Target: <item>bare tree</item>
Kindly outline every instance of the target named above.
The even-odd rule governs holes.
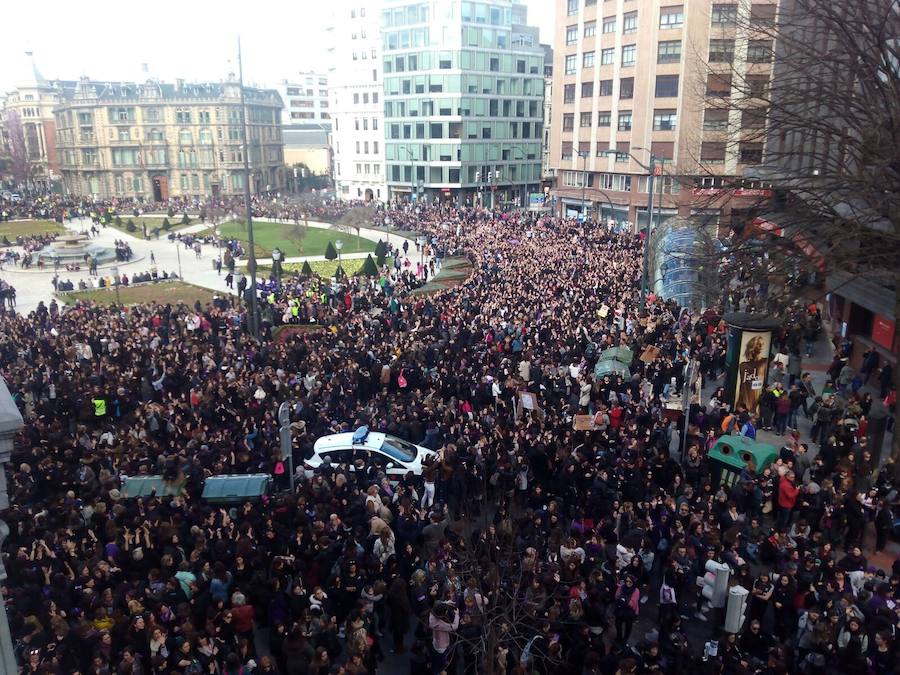
[[[304,255],[304,243],[308,230],[308,222],[305,218],[304,221],[290,224],[284,224],[282,227],[282,233],[284,238],[292,243],[296,249],[298,255]]]
[[[703,83],[707,117],[720,120],[727,130],[721,134],[727,157],[736,158],[738,166],[759,165],[753,175],[725,181],[725,189],[714,197],[721,202],[724,191],[744,189],[750,177],[762,188],[750,219],[752,225],[784,234],[785,246],[772,257],[807,273],[812,269],[839,277],[844,284],[861,278],[894,291],[895,317],[900,315],[900,104],[900,4],[895,0],[860,0],[838,4],[829,0],[783,0],[777,7],[737,4],[733,14],[726,17],[723,34],[726,56],[710,54]],[[895,435],[891,454],[896,469],[900,468],[900,435]],[[744,240],[722,255],[748,255],[748,246]],[[702,149],[698,163],[710,174],[721,173],[704,166]],[[900,384],[900,369],[894,367],[894,384]]]
[[[9,146],[12,174],[17,184],[23,184],[28,188],[28,181],[32,176],[32,172],[25,137],[24,128],[19,115],[16,111],[10,109],[7,121],[7,126],[9,137]]]
[[[374,209],[370,207],[360,206],[351,209],[344,214],[334,223],[333,228],[348,234],[354,229],[357,237],[357,248],[359,248],[359,240],[361,229],[369,226],[374,222],[375,216]]]

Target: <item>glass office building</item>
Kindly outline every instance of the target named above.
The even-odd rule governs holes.
[[[538,42],[537,29],[526,26],[526,7],[510,0],[461,1],[453,0],[406,1],[388,0],[382,16],[384,59],[384,93],[386,176],[391,198],[399,200],[453,201],[459,204],[526,205],[528,192],[538,192],[541,179],[541,149],[543,129],[544,53]]]

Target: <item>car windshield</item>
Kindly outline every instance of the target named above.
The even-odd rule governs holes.
[[[416,458],[418,453],[417,446],[394,436],[386,435],[380,449],[381,452],[394,459],[406,462],[411,461]]]

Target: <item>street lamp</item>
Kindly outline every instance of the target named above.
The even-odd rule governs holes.
[[[590,155],[590,151],[584,151],[578,150],[577,155],[583,160],[582,165],[582,185],[581,208],[582,222],[587,221],[586,204],[586,186],[587,182],[586,161]]]
[[[343,273],[341,262],[341,251],[343,247],[343,243],[342,240],[335,240],[335,248],[337,252],[338,256],[338,266],[336,276],[338,278],[340,278],[340,273]]]
[[[648,292],[649,278],[649,249],[652,230],[652,222],[654,201],[654,178],[662,176],[665,159],[654,156],[651,150],[649,165],[645,165],[629,151],[628,156],[647,172],[648,184],[648,201],[647,212],[648,222],[643,251],[641,287],[641,312],[645,311]],[[614,149],[610,149],[602,153],[609,156],[620,154]],[[647,150],[647,148],[638,147],[633,150]],[[658,223],[661,218],[661,210],[657,216]],[[662,195],[660,194],[659,202],[661,207]],[[661,187],[663,181],[659,181]]]
[[[119,270],[118,266],[113,266],[112,270],[114,277],[114,284],[116,295],[116,304],[121,305],[120,297],[119,280]]]
[[[420,263],[424,266],[424,253],[425,245],[427,240],[426,237],[420,235],[416,239],[416,243],[419,249],[420,253]]]
[[[405,146],[401,145],[397,147],[406,153],[410,160],[411,175],[410,184],[411,193],[410,202],[411,204],[416,202],[416,188],[415,161],[414,156],[410,149]]]
[[[282,274],[282,267],[281,263],[283,259],[283,252],[277,247],[272,250],[273,271],[279,281]]]
[[[290,477],[289,482],[291,493],[294,494],[295,484],[295,476],[293,456],[293,444],[290,426],[290,406],[288,402],[282,402],[279,407],[278,416],[280,427],[279,438],[280,436],[280,448],[283,462],[286,459],[288,463]]]

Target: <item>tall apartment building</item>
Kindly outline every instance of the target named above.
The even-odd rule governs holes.
[[[283,127],[313,123],[323,123],[330,124],[330,106],[327,75],[313,72],[300,72],[288,79],[282,80],[275,88],[281,97],[284,104],[281,117]]]
[[[528,191],[538,191],[541,179],[544,76],[544,54],[535,29],[527,26],[527,8],[513,0],[485,0],[478,2],[448,2],[444,0],[387,0],[382,16],[384,51],[384,113],[387,178],[391,199],[497,204],[506,203],[525,204]]]
[[[56,135],[53,108],[59,103],[62,83],[48,81],[42,76],[35,63],[32,54],[27,52],[27,63],[23,64],[23,76],[14,89],[6,93],[0,100],[0,153],[10,156],[11,152],[12,133],[21,133],[21,139],[24,143],[27,160],[27,185],[21,186],[40,191],[49,189],[54,181],[59,180],[59,165],[56,148]],[[15,182],[17,178],[9,176]]]
[[[382,57],[380,0],[334,0],[333,20],[329,28],[331,65],[329,70],[330,106],[333,126],[331,139],[335,188],[338,198],[386,201],[388,196],[384,169],[385,153],[384,138],[383,61]]]
[[[743,190],[720,192],[724,181],[749,174],[763,159],[760,127],[766,123],[762,100],[758,114],[731,115],[714,101],[731,95],[731,78],[734,71],[756,83],[762,96],[771,75],[771,42],[754,33],[753,24],[773,21],[778,5],[770,0],[677,3],[673,0],[556,0],[556,21],[551,164],[558,172],[555,194],[557,212],[570,216],[585,212],[589,218],[632,223],[643,229],[647,223],[647,174],[651,156],[663,164],[661,218],[695,215],[724,225],[750,206],[761,190],[757,181],[747,180]],[[735,21],[739,15],[750,21]]]
[[[83,77],[78,83],[61,91],[61,103],[54,109],[60,167],[67,190],[72,194],[110,197],[141,197],[161,201],[173,196],[235,195],[244,193],[244,181],[240,87],[232,78],[223,83],[187,84],[180,80],[173,85],[150,80],[142,84],[95,82]],[[286,185],[282,159],[281,98],[276,90],[245,87],[251,193],[280,189]]]

